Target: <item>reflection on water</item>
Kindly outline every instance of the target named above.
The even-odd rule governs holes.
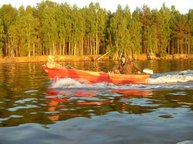
[[[89,84],[84,84],[72,79],[62,79],[56,82],[50,81],[42,69],[40,63],[6,64],[0,64],[0,127],[0,140],[4,143],[25,143],[26,139],[30,143],[46,143],[47,140],[57,143],[67,142],[68,144],[75,143],[129,143],[182,143],[186,141],[193,141],[192,136],[193,128],[192,124],[193,116],[193,74],[191,62],[189,61],[171,62],[176,65],[181,64],[175,69],[169,65],[172,63],[167,63],[165,68],[163,65],[159,67],[160,61],[156,62],[149,61],[147,62],[139,62],[140,67],[148,67],[154,69],[155,74],[151,76],[150,83],[146,85],[140,84],[117,85],[105,83]],[[114,64],[110,62],[102,62],[96,63],[88,62],[80,62],[78,63],[69,63],[74,67],[91,70],[99,70],[109,71]],[[15,135],[17,137],[8,138],[7,134]],[[25,133],[25,135],[20,136],[21,133]]]
[[[82,89],[69,89],[71,90],[66,89],[62,90],[54,89],[49,89],[46,97],[48,100],[48,111],[51,112],[52,116],[48,118],[54,118],[54,120],[65,119],[64,116],[68,115],[68,118],[77,117],[75,116],[90,117],[96,115],[102,115],[111,111],[128,112],[132,110],[132,105],[128,104],[126,99],[134,97],[140,97],[147,96],[151,94],[151,91],[145,90],[110,90]],[[135,109],[133,105],[133,110]]]
[[[184,107],[192,109],[193,100],[192,95],[192,91],[190,87],[187,86],[191,85],[192,87],[192,83],[190,82],[178,84],[174,83],[170,84],[170,90],[163,90],[168,89],[168,85],[163,84],[163,85],[158,84],[156,85],[117,85],[101,83],[102,84],[82,84],[78,82],[71,79],[63,79],[56,82],[53,82],[51,86],[52,88],[48,90],[48,94],[47,98],[49,99],[50,103],[55,103],[55,110],[61,108],[57,108],[59,103],[65,104],[65,109],[61,109],[61,114],[62,113],[71,113],[72,116],[77,115],[78,111],[80,116],[89,117],[100,114],[104,114],[113,111],[117,111],[121,113],[134,114],[140,114],[152,112],[162,108],[162,107],[167,108]],[[167,118],[171,118],[176,116],[168,114],[163,114],[158,117]],[[178,87],[188,88],[180,91],[177,88]],[[103,113],[98,112],[102,107]],[[57,120],[59,120],[59,116],[57,114]],[[92,105],[92,107],[88,107],[88,105]]]

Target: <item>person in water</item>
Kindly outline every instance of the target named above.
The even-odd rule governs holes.
[[[123,56],[122,56],[118,65],[116,65],[113,69],[113,73],[118,74],[130,74],[134,72],[137,72],[137,74],[141,74],[141,72],[138,66],[132,61],[126,61],[126,58]]]
[[[56,62],[55,61],[55,57],[51,55],[49,55],[47,61],[46,66],[49,68],[54,68],[61,67],[61,65]]]

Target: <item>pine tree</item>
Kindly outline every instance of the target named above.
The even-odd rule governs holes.
[[[190,33],[188,33],[189,40],[188,41],[188,54],[192,53],[193,51],[193,10],[191,10],[193,9],[189,10],[188,15],[188,24],[190,29]]]
[[[8,33],[11,25],[14,24],[17,13],[17,10],[10,5],[3,5],[1,9],[0,10],[0,18],[2,22],[3,28],[2,32],[3,32],[2,40],[1,41],[3,44],[2,48],[2,52],[3,56],[9,56],[10,54],[10,48],[11,50],[10,46]]]

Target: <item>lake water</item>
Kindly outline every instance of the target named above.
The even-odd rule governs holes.
[[[117,85],[105,83],[89,84],[83,84],[71,79],[62,79],[56,82],[50,81],[46,74],[42,69],[42,63],[28,63],[6,64],[0,64],[0,143],[3,144],[68,144],[157,144],[193,144],[193,61],[189,60],[184,60],[172,61],[163,60],[159,61],[138,61],[139,68],[149,68],[154,70],[154,73],[149,80],[149,84],[139,84]],[[76,62],[61,63],[65,65],[69,64],[74,67],[87,70],[104,71],[109,72],[115,63],[107,60],[103,62]]]

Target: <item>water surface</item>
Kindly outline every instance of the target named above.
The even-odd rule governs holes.
[[[149,80],[149,84],[137,84],[117,85],[105,83],[89,84],[84,84],[72,79],[62,79],[56,82],[50,81],[46,74],[41,67],[42,63],[1,64],[0,67],[0,127],[0,139],[1,143],[11,144],[14,143],[22,144],[26,143],[30,144],[39,143],[44,144],[59,143],[74,144],[78,143],[87,144],[117,144],[121,143],[144,144],[144,143],[151,144],[193,143],[193,63],[189,60],[169,61],[140,61],[138,63],[141,68],[150,68],[154,70],[155,74],[153,74]],[[109,72],[115,63],[106,61],[104,62],[77,62],[61,63],[64,65],[69,64],[74,67],[87,70],[104,71]]]

